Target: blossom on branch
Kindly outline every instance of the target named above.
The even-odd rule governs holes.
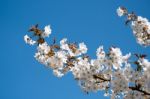
[[[134,12],[130,13],[127,12],[126,8],[122,7],[119,7],[117,10],[118,17],[119,16],[126,16],[127,20],[125,23],[127,23],[125,24],[131,23],[130,25],[134,35],[136,37],[137,43],[139,43],[141,45],[146,46],[150,46],[150,23],[148,19],[146,18],[141,17],[143,16],[137,16]]]
[[[105,92],[104,96],[109,96],[113,99],[118,98],[132,99],[130,98],[138,99],[142,99],[144,98],[149,99],[150,97],[150,62],[147,58],[146,60],[146,55],[138,54],[133,54],[129,53],[124,55],[120,49],[121,48],[115,47],[110,47],[107,53],[101,45],[97,50],[96,53],[97,58],[96,59],[92,59],[89,55],[86,54],[88,49],[84,42],[80,43],[79,44],[75,42],[71,43],[67,41],[67,38],[63,38],[59,43],[59,44],[56,43],[56,39],[54,39],[53,43],[49,45],[44,38],[47,37],[51,34],[51,30],[49,25],[45,27],[44,31],[38,28],[38,25],[34,25],[29,31],[34,33],[32,38],[38,39],[36,41],[32,40],[30,36],[25,35],[24,38],[25,42],[30,45],[37,43],[37,51],[34,56],[37,61],[41,63],[47,67],[52,69],[53,70],[53,74],[58,77],[61,77],[70,72],[72,73],[75,80],[77,80],[79,85],[83,91],[87,93],[92,92],[96,92],[100,90],[104,90]],[[120,16],[125,15],[129,17],[128,19],[132,21],[132,27],[134,23],[135,25],[134,31],[142,31],[144,24],[148,24],[146,19],[141,18],[138,19],[142,21],[141,23],[137,21],[136,17],[132,17],[135,15],[131,15],[127,14],[127,12],[125,8],[119,8],[118,12]],[[148,45],[149,44],[144,41],[144,44]],[[138,25],[141,25],[141,27],[137,28]],[[135,60],[134,61],[131,57],[135,58]],[[140,38],[143,40],[143,37]],[[140,37],[136,38],[139,39]]]

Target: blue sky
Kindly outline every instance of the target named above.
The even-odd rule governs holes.
[[[150,0],[139,0],[135,1],[127,0],[0,0],[0,38],[1,45],[0,48],[1,53],[0,56],[0,99],[100,99],[107,98],[103,96],[103,92],[91,93],[87,95],[80,88],[77,83],[73,78],[72,74],[68,74],[62,78],[57,78],[53,75],[51,70],[46,68],[35,60],[33,56],[35,52],[35,47],[29,46],[25,44],[23,40],[23,36],[28,33],[27,31],[30,26],[39,23],[41,28],[50,23],[52,27],[52,33],[51,37],[55,37],[59,40],[66,36],[70,41],[75,41],[80,42],[84,41],[89,48],[88,53],[91,57],[95,58],[95,52],[99,45],[103,45],[107,51],[110,46],[114,45],[121,48],[124,54],[129,52],[134,53],[141,53],[150,55],[150,51],[150,47],[145,48],[137,44],[130,28],[124,25],[124,19],[118,17],[116,13],[116,9],[120,6],[124,6],[130,10],[128,11],[135,11],[137,14],[150,19],[150,15],[149,10]],[[50,43],[51,38],[47,39]],[[150,60],[150,56],[148,57]]]

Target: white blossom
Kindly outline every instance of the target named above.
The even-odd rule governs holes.
[[[109,54],[110,59],[112,62],[112,64],[114,69],[118,69],[121,68],[122,64],[126,62],[130,56],[130,54],[128,54],[124,56],[122,54],[121,50],[118,48],[111,47],[110,52],[110,56]]]
[[[24,40],[27,44],[32,45],[33,45],[37,42],[33,40],[27,35],[24,36]]]
[[[96,54],[98,59],[104,59],[105,57],[105,53],[103,49],[103,46],[101,46],[97,49]]]
[[[54,75],[56,75],[58,77],[62,77],[64,74],[59,71],[60,70],[54,69],[53,71]]]
[[[56,51],[56,56],[64,63],[66,63],[67,59],[67,55],[69,55],[64,51],[58,51],[57,53]]]
[[[116,71],[115,73],[114,71],[113,77],[114,77],[111,82],[113,92],[116,94],[116,93],[120,93],[128,91],[128,81],[127,80],[122,73],[122,71]]]
[[[147,59],[143,58],[139,58],[141,59],[139,61],[142,66],[145,72],[146,71],[150,69],[150,63]],[[150,71],[149,70],[149,72],[150,72]]]
[[[137,19],[138,20],[132,21],[131,26],[132,30],[133,28],[133,32],[136,38],[138,43],[145,46],[149,46],[150,44],[150,22],[148,21],[149,20],[140,16],[138,16]]]
[[[75,52],[71,51],[73,50],[69,48],[69,44],[67,44],[67,40],[68,39],[64,38],[60,41],[60,45],[61,49],[68,51],[69,55],[72,56],[78,56],[82,54],[85,54],[87,52],[87,48],[85,44],[83,43],[79,43],[79,48],[77,48]]]
[[[47,54],[50,50],[50,46],[45,42],[41,44],[39,44],[39,46],[37,48],[38,51],[44,54]]]
[[[51,31],[50,25],[46,25],[48,26],[45,26],[44,31],[42,34],[42,37],[49,37],[49,34],[50,36],[52,29]]]
[[[69,47],[67,43],[67,38],[63,38],[60,42],[60,45],[61,49],[65,50],[69,50]]]
[[[119,15],[120,17],[124,15],[125,14],[125,10],[123,10],[120,6],[117,10],[118,17]]]
[[[83,43],[79,43],[79,51],[84,54],[87,52],[87,48],[85,44]]]

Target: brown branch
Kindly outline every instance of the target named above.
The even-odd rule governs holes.
[[[112,80],[104,78],[102,75],[94,75],[93,76],[95,79],[99,79],[105,82],[106,80],[108,82]]]
[[[141,92],[142,93],[145,95],[150,95],[150,93],[140,89],[139,87],[129,87],[129,89]]]

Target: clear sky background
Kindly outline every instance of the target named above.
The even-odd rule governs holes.
[[[105,50],[108,50],[110,46],[114,45],[121,48],[124,54],[129,52],[134,53],[139,53],[148,54],[150,60],[150,47],[145,48],[137,44],[130,28],[124,25],[124,19],[118,17],[116,13],[116,9],[120,6],[125,6],[130,11],[135,11],[137,14],[150,19],[150,0],[87,0],[0,0],[0,43],[1,41],[0,50],[0,99],[102,99],[107,97],[103,97],[103,91],[95,93],[86,94],[82,91],[73,77],[70,73],[62,78],[57,78],[53,75],[51,70],[46,68],[41,64],[36,61],[33,56],[36,50],[36,47],[29,46],[25,44],[23,40],[23,36],[28,33],[27,31],[29,27],[39,22],[40,27],[42,28],[46,25],[51,24],[52,28],[52,33],[51,37],[55,37],[60,41],[63,37],[67,37],[71,41],[75,41],[80,42],[84,41],[88,47],[88,54],[93,58],[95,58],[95,52],[99,45],[104,45]],[[53,41],[49,37],[48,42]]]

